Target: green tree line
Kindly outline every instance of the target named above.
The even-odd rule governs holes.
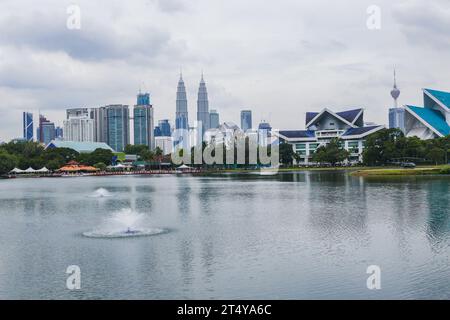
[[[46,167],[51,170],[56,170],[73,160],[88,165],[95,165],[101,163],[105,165],[110,165],[112,160],[113,154],[110,150],[98,149],[91,153],[81,153],[69,148],[54,148],[45,150],[43,146],[36,142],[10,142],[0,146],[0,174],[4,174],[16,167],[24,170],[30,167],[37,169],[44,167]]]

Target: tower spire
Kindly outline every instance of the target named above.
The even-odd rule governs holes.
[[[394,82],[393,89],[391,91],[391,95],[394,100],[394,107],[397,108],[398,106],[397,100],[400,94],[400,90],[397,88],[396,77],[396,71],[394,66]]]
[[[394,66],[394,88],[397,88],[396,79],[396,71]]]

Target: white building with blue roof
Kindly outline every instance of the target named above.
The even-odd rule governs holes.
[[[404,106],[405,110],[405,117],[404,121],[405,131],[405,135],[409,137],[416,136],[423,140],[444,137],[450,135],[450,93],[431,89],[423,89],[424,106],[422,107],[407,105]]]
[[[319,146],[328,144],[334,138],[342,139],[343,147],[350,152],[350,162],[358,162],[362,161],[362,154],[366,137],[386,127],[382,125],[375,125],[365,126],[364,119],[364,109],[360,108],[336,112],[325,107],[321,112],[306,112],[306,130],[283,130],[273,133],[279,137],[280,141],[292,144],[294,150],[301,158],[300,164],[307,164],[311,162],[311,158],[313,154]]]

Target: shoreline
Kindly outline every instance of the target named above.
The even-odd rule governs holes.
[[[275,170],[267,169],[266,172],[275,174],[280,173],[296,173],[312,171],[315,172],[327,172],[348,171],[349,176],[360,177],[400,176],[450,175],[450,167],[445,165],[438,165],[436,166],[428,166],[412,168],[386,167],[299,167],[279,168]],[[36,175],[8,175],[0,176],[0,179],[19,179],[42,178],[64,178],[87,177],[122,176],[141,176],[164,175],[198,175],[203,176],[214,175],[245,174],[261,174],[261,169],[231,169],[203,170],[198,170],[181,171],[171,170],[132,171],[114,172],[102,172],[91,174],[87,173],[83,174],[65,175],[58,174]]]
[[[430,166],[411,168],[373,168],[358,170],[349,174],[353,176],[364,177],[397,176],[418,176],[441,175],[450,175],[449,169],[450,167],[445,165],[437,165],[435,166]]]

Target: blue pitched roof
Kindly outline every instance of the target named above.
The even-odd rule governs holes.
[[[428,89],[424,89],[433,96],[443,104],[447,107],[450,108],[450,93],[436,90]]]
[[[315,135],[314,131],[304,130],[287,130],[283,131],[279,131],[279,134],[284,136],[288,138],[314,138],[315,136]]]
[[[346,131],[342,136],[346,136],[359,135],[366,133],[376,128],[382,127],[378,125],[374,125],[376,126],[371,126],[355,128],[351,128]]]
[[[362,110],[360,107],[359,109],[349,110],[335,113],[338,115],[343,118],[349,122],[353,122],[357,116],[361,111]]]
[[[411,110],[424,121],[432,127],[443,135],[446,136],[450,134],[450,127],[443,116],[439,111],[431,109],[413,106],[408,105],[407,107]]]
[[[306,124],[307,124],[315,117],[320,113],[317,112],[307,112],[306,115]]]

